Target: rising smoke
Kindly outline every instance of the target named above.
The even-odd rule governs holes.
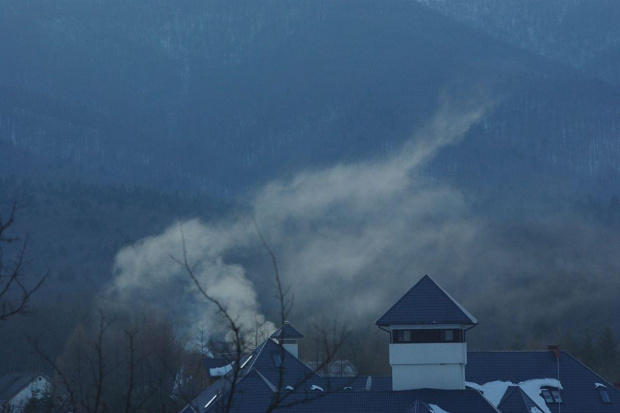
[[[611,271],[620,269],[613,246],[620,246],[619,238],[607,230],[579,224],[578,219],[511,223],[493,221],[475,214],[465,193],[423,175],[423,168],[444,146],[457,144],[469,129],[490,111],[488,104],[457,107],[447,104],[395,154],[384,158],[332,166],[326,169],[301,171],[289,178],[268,183],[251,195],[248,213],[220,221],[206,223],[196,220],[182,222],[159,234],[122,249],[116,256],[114,281],[104,296],[121,305],[149,304],[163,307],[190,329],[201,325],[220,335],[227,329],[221,317],[201,299],[191,279],[179,264],[185,242],[188,261],[196,266],[196,276],[209,293],[223,302],[244,327],[249,342],[259,327],[261,334],[269,334],[276,326],[264,314],[276,321],[273,269],[267,264],[250,269],[234,258],[263,248],[252,219],[256,221],[277,258],[280,272],[295,303],[290,317],[298,324],[311,320],[341,319],[353,328],[360,323],[372,323],[426,272],[447,288],[488,327],[480,336],[489,338],[487,346],[500,345],[497,330],[511,326],[508,335],[525,328],[547,328],[551,331],[561,318],[569,326],[584,311],[570,306],[590,306],[594,302],[614,303],[614,297],[604,292],[579,296],[580,285],[597,286]],[[607,247],[601,250],[599,238],[604,238]],[[593,265],[592,256],[604,264]],[[563,288],[554,291],[554,282]]]
[[[164,306],[178,319],[184,319],[195,328],[200,325],[213,332],[222,333],[226,328],[222,318],[204,304],[192,280],[179,262],[186,256],[200,282],[209,294],[221,301],[244,328],[248,336],[253,335],[258,325],[264,335],[276,329],[261,312],[262,301],[273,299],[273,294],[259,298],[254,287],[254,282],[273,284],[273,271],[268,267],[262,277],[250,282],[243,266],[224,259],[233,250],[260,248],[258,233],[251,217],[260,225],[270,246],[276,254],[284,281],[295,298],[294,314],[310,311],[316,316],[335,315],[355,321],[377,313],[394,291],[411,284],[419,274],[410,264],[431,270],[439,256],[451,254],[446,242],[467,242],[475,231],[473,224],[463,220],[464,203],[460,194],[452,189],[435,185],[418,176],[418,169],[444,146],[458,142],[471,125],[482,117],[486,108],[478,106],[458,111],[447,104],[425,128],[416,134],[399,153],[385,159],[338,165],[322,170],[301,172],[289,179],[271,182],[256,192],[252,200],[250,212],[235,219],[209,223],[192,220],[173,225],[162,234],[147,238],[123,249],[116,255],[114,279],[104,295],[104,301],[124,306],[143,305]]]

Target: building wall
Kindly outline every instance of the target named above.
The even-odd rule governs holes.
[[[406,365],[396,365],[392,367],[392,376],[393,390],[408,390],[425,388],[455,390],[461,390],[465,388],[464,381],[464,366],[458,365],[418,365],[414,367]]]
[[[411,343],[409,344],[390,344],[390,362],[392,369],[393,390],[403,390],[423,388],[450,389],[465,389],[465,366],[467,362],[467,343]]]

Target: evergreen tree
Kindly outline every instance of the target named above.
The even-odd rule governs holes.
[[[595,370],[596,370],[596,364],[597,359],[596,354],[596,350],[593,336],[590,328],[587,328],[581,340],[581,344],[579,350],[578,356],[583,363],[587,366]]]
[[[615,363],[617,354],[617,342],[614,334],[609,325],[601,333],[597,345],[597,352],[602,360],[603,364],[611,364]]]
[[[617,355],[618,349],[618,343],[610,326],[607,326],[601,333],[598,339],[597,344],[596,352],[599,359],[599,370],[600,374],[610,381],[616,381],[618,374],[618,359]]]

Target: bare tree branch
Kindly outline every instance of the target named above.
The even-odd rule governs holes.
[[[217,307],[218,311],[225,319],[230,330],[233,334],[234,355],[234,359],[231,364],[233,365],[232,376],[230,379],[230,386],[225,411],[229,412],[233,404],[233,399],[235,395],[237,382],[241,368],[241,361],[243,354],[244,343],[241,331],[242,326],[237,321],[230,313],[223,303],[208,293],[206,289],[202,285],[196,276],[195,271],[197,264],[191,265],[188,260],[187,253],[187,248],[182,227],[180,227],[182,242],[182,250],[183,256],[182,260],[172,257],[175,261],[181,265],[192,280],[200,293],[207,301],[213,304]]]
[[[51,366],[54,371],[60,378],[65,389],[69,395],[72,411],[77,411],[78,406],[76,402],[75,391],[67,377],[55,362],[44,352],[39,343],[39,339],[35,339],[29,336],[25,336],[31,346],[40,357],[47,363]]]
[[[235,358],[232,363],[232,370],[219,380],[225,380],[227,385],[222,388],[227,392],[227,397],[221,400],[216,409],[220,411],[229,412],[234,407],[233,403],[236,397],[241,399],[244,395],[238,394],[236,386],[241,372],[241,365],[243,345],[241,331],[242,327],[230,313],[224,304],[209,294],[207,290],[202,286],[195,273],[198,264],[189,263],[187,255],[187,247],[181,227],[182,247],[183,254],[182,259],[172,257],[186,272],[192,280],[200,294],[208,301],[216,306],[219,314],[223,316],[234,336],[235,352]],[[288,357],[294,357],[286,351],[283,345],[279,345],[281,364],[279,368],[277,385],[266,411],[268,413],[280,408],[289,407],[316,399],[330,393],[331,391],[310,394],[303,398],[290,399],[292,393],[284,389],[284,360]],[[279,307],[280,324],[283,328],[292,307],[292,300],[287,300],[290,290],[283,283],[275,254],[267,242],[254,218],[251,218],[262,245],[270,256],[273,269]],[[333,336],[336,340],[330,341],[326,331],[323,336],[323,343],[325,347],[325,357],[322,363],[316,367],[318,372],[331,362],[348,337],[348,333],[344,329]],[[314,371],[308,373],[294,384],[296,388],[302,386],[318,375]],[[197,411],[201,411],[200,406],[192,406]],[[280,343],[284,342],[285,337],[283,336]],[[259,341],[256,336],[255,341]]]
[[[4,321],[15,315],[27,313],[27,306],[33,294],[40,289],[49,274],[49,269],[33,286],[29,286],[24,282],[25,274],[25,269],[29,263],[26,256],[28,241],[26,237],[10,263],[6,262],[3,245],[21,242],[19,237],[8,236],[8,232],[14,223],[16,214],[19,209],[16,203],[13,203],[10,213],[5,221],[0,214],[0,321]]]

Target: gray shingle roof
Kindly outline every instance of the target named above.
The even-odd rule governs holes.
[[[270,338],[279,339],[294,339],[303,338],[304,336],[287,321],[283,326],[271,335]]]
[[[474,390],[443,390],[421,389],[417,390],[379,392],[357,391],[343,391],[326,394],[308,401],[307,395],[298,395],[300,403],[282,410],[287,412],[302,413],[311,413],[315,412],[328,413],[369,413],[386,412],[405,413],[414,412],[417,406],[421,412],[428,412],[430,406],[434,405],[450,413],[497,413],[496,409],[478,392]]]
[[[427,274],[420,280],[375,323],[380,326],[399,325],[449,324],[472,325],[476,325],[478,322],[469,312],[458,303],[433,280]]]
[[[609,383],[599,376],[568,353],[562,351],[559,361],[559,378],[562,386],[561,395],[564,402],[560,405],[551,403],[547,406],[552,413],[575,413],[592,412],[603,413],[620,412],[620,392]],[[468,352],[468,361],[466,369],[466,380],[480,385],[498,380],[511,382],[517,384],[528,380],[558,377],[558,361],[553,353],[549,351],[524,351],[520,352]],[[608,404],[603,403],[595,383],[604,384],[612,403]]]
[[[268,339],[253,351],[241,360],[242,369],[237,372],[237,379],[235,393],[241,395],[245,406],[241,411],[252,411],[257,405],[264,409],[270,402],[269,398],[273,388],[281,385],[282,389],[289,385],[297,390],[304,391],[313,384],[324,385],[322,379],[307,366],[298,359],[272,340]],[[226,403],[234,374],[232,370],[194,399],[182,412],[192,412],[192,407],[198,412],[211,411],[216,411],[222,407],[220,403]],[[203,408],[215,395],[219,395],[209,409]],[[254,405],[246,403],[249,398],[259,399],[263,397],[260,401],[256,401]],[[267,401],[263,400],[266,396]]]
[[[498,409],[503,413],[530,413],[535,410],[534,407],[540,411],[540,407],[518,386],[509,386],[499,404]]]

